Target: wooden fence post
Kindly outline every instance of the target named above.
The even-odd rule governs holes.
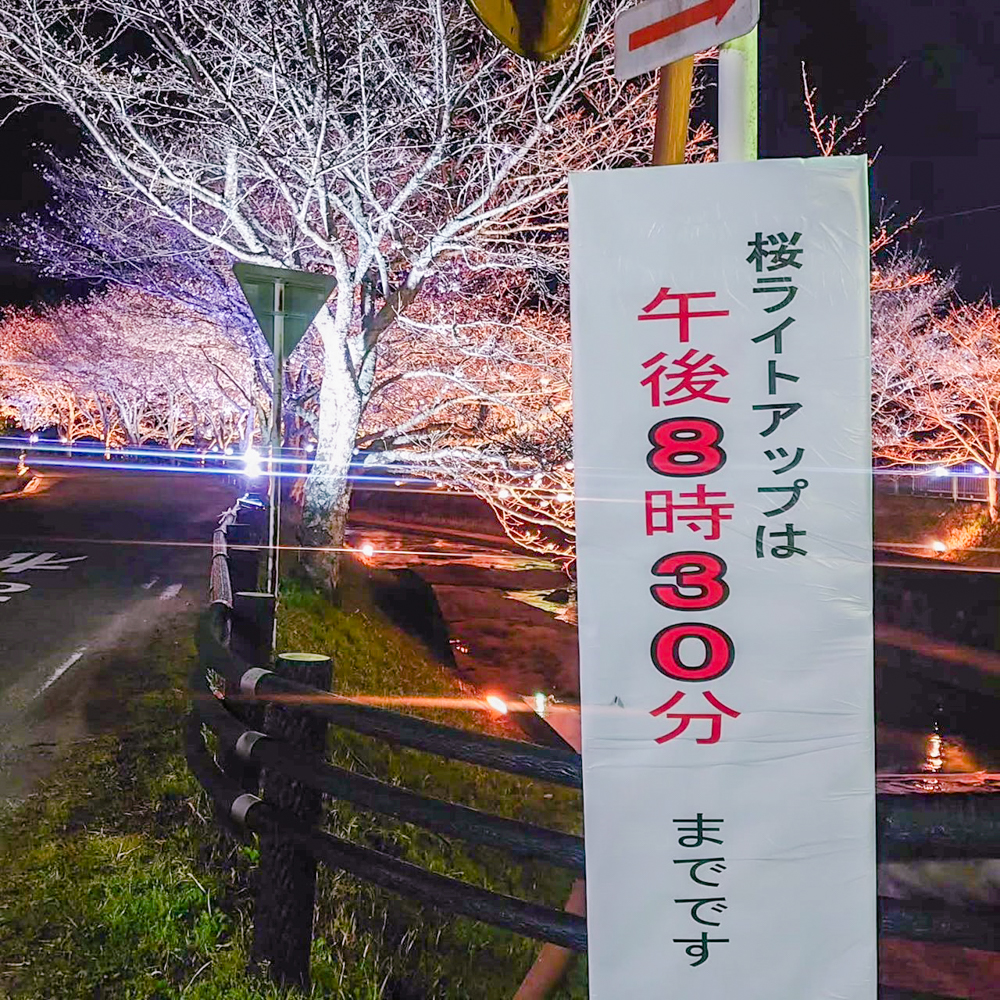
[[[240,591],[234,594],[229,645],[231,652],[248,666],[271,668],[271,643],[275,606],[274,595],[257,592]],[[247,792],[256,794],[259,788],[260,768],[236,755],[235,748],[229,748],[219,761],[225,772]],[[264,723],[264,706],[240,701],[240,691],[235,691],[226,706],[249,730],[262,730]],[[231,692],[226,688],[227,699]]]
[[[230,572],[234,591],[256,591],[258,587],[260,561],[260,549],[236,548],[232,546],[260,546],[262,539],[262,529],[250,513],[246,512],[243,516],[249,516],[251,519],[230,524],[227,534],[229,545],[229,558]]]
[[[307,993],[310,987],[309,966],[315,900],[316,862],[307,852],[270,835],[261,835],[255,901],[252,965],[259,969],[266,964],[269,977],[278,984],[299,987]],[[300,752],[325,756],[327,723],[294,706],[270,703],[265,711],[264,730],[268,735],[285,741]],[[277,809],[292,815],[303,825],[317,825],[322,813],[322,793],[264,768],[262,782],[264,800]],[[329,691],[332,681],[332,662],[328,656],[306,653],[283,653],[276,658],[275,671],[283,677]]]

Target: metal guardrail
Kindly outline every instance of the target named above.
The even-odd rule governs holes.
[[[325,795],[456,838],[583,873],[585,847],[582,838],[422,795],[334,766],[323,759],[326,727],[332,725],[401,746],[569,787],[582,788],[582,760],[570,749],[495,738],[364,705],[282,674],[283,657],[269,663],[273,601],[254,590],[263,522],[261,513],[235,507],[224,514],[213,536],[210,606],[200,617],[197,635],[199,660],[190,680],[193,707],[184,736],[188,765],[214,801],[226,823],[258,833],[262,842],[261,869],[265,867],[263,844],[284,845],[307,857],[441,909],[578,951],[586,951],[586,918],[475,887],[318,830],[320,796]],[[1000,797],[975,793],[942,795],[877,796],[877,837],[880,861],[1000,858]],[[931,905],[880,898],[879,933],[888,936],[1000,951],[1000,911],[958,911]],[[267,961],[273,979],[307,986],[314,875],[311,885],[298,886],[309,898],[271,900],[255,911],[255,961]],[[267,893],[289,891],[295,880],[275,873],[260,880]],[[266,919],[292,922],[299,913],[297,937],[259,925]],[[205,745],[203,726],[214,732],[218,746],[214,757]],[[272,781],[257,795],[261,767]],[[919,995],[884,989],[883,995],[901,998]]]

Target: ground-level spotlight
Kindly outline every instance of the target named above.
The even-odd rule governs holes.
[[[360,551],[366,559],[370,559],[375,554],[375,549],[372,543],[368,542],[364,542],[360,547]]]
[[[943,553],[947,551],[947,547],[944,543],[939,540],[932,541],[931,547],[935,552],[939,553]]]
[[[499,714],[504,715],[508,714],[508,707],[505,701],[495,694],[486,695],[485,701],[493,710]]]
[[[36,444],[38,442],[39,438],[38,434],[31,434],[28,441],[32,444]]]
[[[534,696],[534,708],[536,713],[540,716],[544,717],[547,709],[547,698],[545,694],[541,692],[536,692]]]

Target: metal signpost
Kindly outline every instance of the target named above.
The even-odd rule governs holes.
[[[281,428],[284,361],[292,352],[336,286],[336,279],[330,275],[239,263],[233,265],[234,273],[261,329],[273,353],[273,369],[272,406],[268,437],[268,466],[270,502],[268,539],[267,592],[277,596],[279,571],[280,499],[281,495],[279,461],[283,441]]]

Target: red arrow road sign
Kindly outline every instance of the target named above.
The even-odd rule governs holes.
[[[718,25],[733,6],[737,0],[705,0],[701,3],[630,33],[628,40],[629,52],[637,49],[713,18]]]
[[[759,18],[760,0],[641,0],[623,11],[615,20],[615,77],[621,81],[724,43],[751,31]]]

